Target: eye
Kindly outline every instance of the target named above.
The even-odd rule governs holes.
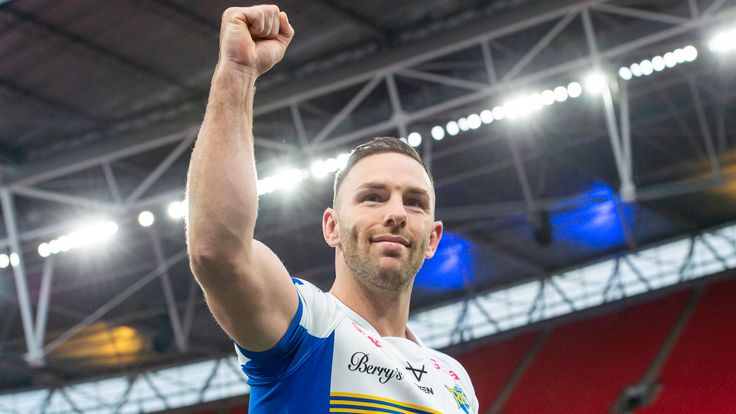
[[[364,196],[363,195],[362,201],[375,202],[381,201],[380,200],[379,195],[371,193]]]
[[[419,200],[415,199],[410,199],[406,201],[406,205],[413,207],[422,207],[421,203]]]

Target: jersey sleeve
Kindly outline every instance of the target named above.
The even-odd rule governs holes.
[[[235,347],[243,372],[247,375],[249,385],[262,384],[279,381],[294,372],[319,349],[326,345],[335,328],[344,315],[334,299],[310,283],[292,277],[299,301],[297,310],[284,335],[275,346],[268,350],[259,352],[249,351],[235,343]]]

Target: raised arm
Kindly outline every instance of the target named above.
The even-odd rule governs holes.
[[[219,60],[213,76],[206,112],[190,162],[187,184],[188,215],[187,220],[187,243],[192,271],[202,288],[211,311],[224,330],[240,345],[251,351],[261,351],[271,348],[283,336],[298,307],[297,295],[285,267],[270,249],[253,238],[258,206],[252,129],[254,85],[257,78],[281,60],[294,33],[285,14],[275,6],[265,5],[239,8],[230,8],[223,13],[221,26]]]

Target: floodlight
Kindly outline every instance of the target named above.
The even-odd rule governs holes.
[[[665,63],[666,68],[670,68],[674,67],[677,63],[677,60],[673,52],[667,52],[664,56],[663,58]]]
[[[290,169],[279,172],[276,176],[273,177],[275,184],[274,184],[276,189],[291,189],[305,178],[304,172],[298,169]]]
[[[11,253],[9,257],[9,261],[11,266],[14,267],[18,266],[20,263],[20,259],[18,254],[16,253]]]
[[[633,74],[631,70],[629,68],[625,67],[621,67],[618,72],[619,76],[623,79],[625,80],[629,80],[632,78]]]
[[[534,94],[529,95],[527,102],[527,103],[532,110],[539,110],[543,108],[544,104],[541,94],[537,93],[532,93]]]
[[[336,157],[337,164],[338,168],[338,170],[341,170],[345,168],[349,159],[350,154],[348,153],[342,153]]]
[[[494,118],[492,113],[491,110],[486,109],[480,112],[480,118],[483,124],[489,124],[493,122]]]
[[[454,136],[458,134],[460,130],[459,127],[458,123],[454,121],[451,121],[447,123],[446,128],[447,132],[449,135]]]
[[[167,212],[170,218],[177,220],[183,218],[186,213],[186,207],[182,201],[174,201],[169,204],[167,208]]]
[[[470,129],[466,118],[463,117],[459,119],[457,123],[461,131],[465,132],[469,130]]]
[[[480,116],[477,114],[472,114],[467,117],[469,129],[478,129],[482,124]]]
[[[145,227],[149,227],[153,224],[155,220],[155,216],[149,211],[143,211],[139,214],[138,219],[138,221],[141,226]]]
[[[681,48],[679,48],[674,51],[673,52],[676,62],[679,64],[686,62],[686,56],[684,50]]]
[[[664,70],[666,66],[665,63],[664,58],[660,56],[656,56],[651,60],[653,69],[658,72]]]
[[[555,96],[553,91],[551,90],[544,90],[541,94],[543,104],[546,106],[552,105],[555,101]]]
[[[431,134],[432,138],[438,141],[442,140],[445,136],[445,129],[440,126],[434,126],[431,130]]]
[[[651,61],[647,59],[646,59],[639,63],[641,69],[642,75],[647,76],[653,73],[653,66]]]
[[[589,92],[594,93],[599,93],[603,91],[607,86],[607,80],[604,74],[597,72],[593,72],[586,77],[585,82],[585,87]]]
[[[10,259],[8,255],[6,254],[0,254],[0,268],[5,269],[3,268],[7,268],[10,264]]]
[[[687,46],[683,48],[684,56],[686,62],[691,62],[697,59],[698,55],[698,51],[694,46],[690,45]]]
[[[407,137],[407,141],[410,146],[415,148],[422,144],[422,137],[419,133],[415,132],[411,132]]]
[[[553,90],[555,101],[559,102],[563,102],[568,99],[568,95],[567,88],[566,88],[562,86],[558,86]]]
[[[321,160],[318,160],[311,163],[310,168],[311,173],[314,178],[323,178],[329,173],[326,166],[325,162]]]
[[[579,97],[582,93],[582,87],[580,83],[576,82],[572,82],[568,84],[567,88],[567,92],[570,98],[575,98]]]
[[[715,53],[725,53],[730,52],[736,50],[736,30],[731,30],[724,32],[720,33],[715,36],[709,41],[708,46],[711,51]]]
[[[45,242],[42,243],[38,245],[38,255],[44,258],[47,257],[51,255],[51,250],[49,244]]]
[[[495,106],[491,111],[494,119],[499,120],[500,120],[504,119],[506,115],[504,107],[500,106]]]
[[[633,76],[638,77],[642,76],[643,75],[642,70],[639,64],[637,63],[633,63],[635,64],[630,65],[630,70]]]
[[[325,166],[327,170],[329,173],[333,173],[337,171],[339,167],[339,165],[336,159],[337,158],[329,158],[325,160]]]
[[[266,194],[272,192],[276,190],[276,183],[273,177],[267,177],[263,179],[257,181],[257,187],[258,195]]]

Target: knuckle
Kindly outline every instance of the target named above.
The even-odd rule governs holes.
[[[229,7],[223,12],[222,17],[222,19],[225,20],[239,13],[239,9],[236,7]]]

